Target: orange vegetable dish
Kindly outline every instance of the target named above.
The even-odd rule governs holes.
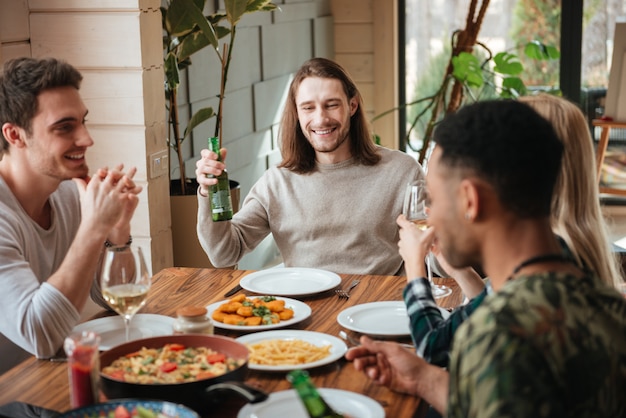
[[[235,297],[224,303],[215,310],[212,314],[212,319],[219,322],[230,325],[247,326],[269,325],[278,323],[293,318],[294,314],[293,308],[285,307],[285,301],[271,296],[266,296],[250,298],[243,294]]]

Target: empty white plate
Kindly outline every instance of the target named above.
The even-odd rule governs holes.
[[[401,337],[410,335],[410,323],[405,303],[402,301],[382,301],[355,305],[340,312],[337,317],[338,323],[345,328],[353,331],[372,336],[387,337]],[[442,308],[439,308],[444,320],[450,316],[450,312]]]
[[[341,279],[339,275],[325,270],[308,268],[278,268],[258,271],[249,274],[245,276],[240,280],[240,284],[243,289],[260,294],[278,296],[301,296],[314,294],[323,292],[334,288],[341,283]]]
[[[337,320],[340,325],[350,330],[372,336],[397,337],[410,335],[409,319],[404,301],[381,301],[356,305],[341,311],[337,317]]]

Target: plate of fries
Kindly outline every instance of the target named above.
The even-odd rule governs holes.
[[[248,347],[250,354],[248,361],[248,367],[253,370],[268,371],[288,371],[296,369],[307,369],[329,364],[341,358],[347,350],[347,346],[344,341],[338,338],[324,333],[291,329],[289,330],[282,330],[259,332],[242,336],[236,339]]]
[[[210,318],[212,318],[215,327],[225,329],[244,332],[261,331],[285,327],[299,322],[311,316],[311,308],[305,303],[298,300],[287,298],[280,298],[272,296],[248,296],[241,294],[229,299],[214,303],[206,307]]]

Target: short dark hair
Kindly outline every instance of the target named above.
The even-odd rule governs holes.
[[[79,89],[82,77],[79,71],[66,62],[53,58],[36,58],[22,57],[7,61],[4,65],[0,77],[0,127],[5,123],[12,123],[24,129],[28,134],[32,134],[32,120],[37,112],[37,97],[43,91],[52,88],[70,86]],[[2,135],[2,151],[6,151],[10,145]]]
[[[312,172],[315,168],[315,151],[304,135],[299,124],[296,103],[296,95],[303,80],[310,77],[326,78],[339,80],[348,99],[356,98],[358,102],[358,108],[350,120],[349,138],[353,155],[358,162],[365,165],[376,165],[381,158],[371,132],[364,109],[362,98],[354,82],[346,70],[337,63],[331,60],[323,58],[312,58],[304,63],[297,72],[290,86],[279,129],[279,137],[281,152],[283,160],[279,165],[295,172],[302,173]]]
[[[447,166],[468,170],[491,185],[497,193],[502,204],[518,216],[525,218],[532,218],[550,215],[553,189],[560,170],[563,146],[551,124],[528,105],[514,100],[492,100],[478,102],[461,108],[457,113],[446,116],[434,132],[434,139],[442,151],[440,161]]]

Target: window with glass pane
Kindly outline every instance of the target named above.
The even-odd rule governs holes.
[[[521,77],[529,91],[559,88],[559,60],[539,61],[527,58],[522,50],[523,46],[530,41],[535,40],[560,48],[561,22],[561,0],[490,0],[478,36],[478,41],[486,47],[476,46],[473,51],[482,64],[492,54],[507,51],[517,55],[524,68]],[[451,40],[454,32],[465,28],[468,11],[471,0],[405,0],[405,93],[404,103],[410,103],[430,96],[440,88],[451,53]],[[592,119],[602,116],[612,55],[615,20],[626,19],[626,0],[584,0],[581,62],[563,62],[563,69],[581,67],[581,107],[587,116],[593,136],[597,141],[599,133],[592,125]],[[424,102],[405,107],[406,130],[409,134],[406,149],[408,153],[418,153],[422,147],[422,139],[430,118],[422,117],[413,125],[425,106]],[[495,77],[480,88],[468,90],[465,95],[465,100],[479,100],[496,96],[498,83],[503,81]],[[626,139],[626,130],[615,130],[611,135],[611,140]]]
[[[614,35],[616,20],[626,21],[626,0],[584,0],[583,38],[581,70],[582,106],[591,124],[592,119],[601,117],[604,113],[604,103],[606,96],[614,44]],[[626,130],[618,129],[611,131],[611,140],[626,140]],[[599,139],[599,128],[593,129],[595,139]]]

